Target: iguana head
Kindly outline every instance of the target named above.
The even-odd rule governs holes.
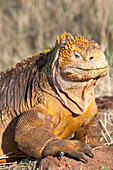
[[[59,63],[58,63],[61,76],[65,79],[67,80],[74,81],[86,81],[92,79],[97,79],[107,74],[107,68],[108,64],[106,60],[106,58],[101,48],[95,41],[82,37],[74,37],[68,33],[64,33],[64,35],[62,35],[60,39],[58,36],[58,44],[62,45],[59,51]]]
[[[58,37],[56,44],[52,51],[48,52],[49,56],[47,65],[47,69],[44,67],[46,75],[47,75],[48,79],[51,84],[52,88],[54,91],[46,89],[45,91],[46,91],[59,99],[65,107],[66,107],[70,110],[77,115],[79,115],[85,113],[90,103],[95,100],[94,93],[94,87],[96,83],[98,78],[105,76],[107,73],[107,68],[108,64],[106,60],[106,58],[102,50],[98,44],[94,41],[83,37],[74,37],[68,33],[64,33],[64,35],[61,35],[61,38]],[[43,91],[45,87],[46,86],[44,86]]]

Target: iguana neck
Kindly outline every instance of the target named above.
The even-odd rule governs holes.
[[[85,113],[85,112],[87,109],[90,103],[94,98],[94,87],[97,81],[92,79],[88,81],[84,82],[73,82],[64,80],[59,73],[59,71],[57,71],[56,80],[59,90],[59,94],[62,98],[65,103],[65,104],[73,113],[77,114],[81,114]],[[76,113],[75,111],[76,109]]]

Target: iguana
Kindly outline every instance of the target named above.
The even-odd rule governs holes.
[[[74,37],[70,34],[65,32],[62,36],[57,38],[55,46],[43,53],[36,54],[18,63],[13,67],[5,71],[0,73],[0,162],[7,162],[6,156],[16,151],[24,153],[37,158],[42,158],[51,155],[63,157],[61,156],[65,153],[72,157],[82,159],[87,162],[87,158],[85,154],[87,154],[93,157],[93,153],[89,145],[89,144],[94,145],[98,143],[94,134],[100,133],[94,130],[95,126],[94,120],[97,114],[97,108],[95,103],[94,90],[97,80],[107,74],[107,68],[108,64],[105,56],[99,45],[92,40],[82,37]],[[76,139],[72,140],[67,139],[75,132]],[[87,135],[87,143],[83,143],[85,139]],[[9,162],[12,159],[8,159]]]

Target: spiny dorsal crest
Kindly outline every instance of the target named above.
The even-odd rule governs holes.
[[[60,36],[62,37],[57,36],[57,42],[55,43],[59,44],[63,44],[70,40],[72,41],[72,38],[74,41],[74,37],[69,33],[63,32],[65,33]]]

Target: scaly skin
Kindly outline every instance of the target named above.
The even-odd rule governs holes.
[[[85,153],[93,157],[93,154],[88,144],[81,143],[77,140],[68,141],[68,137],[75,133],[76,138],[85,143],[85,137],[87,134],[87,142],[92,146],[99,145],[98,140],[94,134],[97,134],[97,128],[95,128],[95,121],[94,119],[97,114],[97,108],[95,103],[94,90],[97,80],[107,74],[107,62],[104,54],[99,45],[93,41],[83,37],[74,37],[68,33],[64,33],[56,42],[55,47],[52,48],[44,53],[40,53],[30,57],[19,63],[12,68],[0,74],[0,151],[0,156],[11,153],[9,157],[10,159],[0,159],[1,162],[15,160],[13,152],[24,153],[37,158],[41,158],[50,155],[54,155],[66,153],[73,157],[85,160],[87,163],[87,158]],[[11,159],[10,156],[14,157]]]

